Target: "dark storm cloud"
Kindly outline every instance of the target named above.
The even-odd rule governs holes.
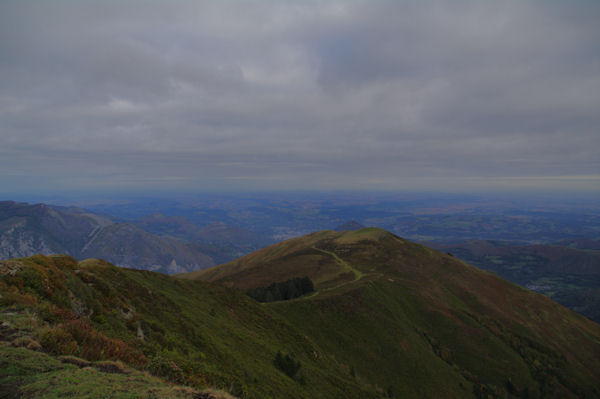
[[[89,1],[3,1],[0,5],[0,176],[6,186],[35,185],[70,188],[114,187],[267,188],[488,188],[492,186],[600,187],[600,30],[598,24],[599,2],[515,1],[495,2],[441,1],[231,1],[227,2]]]

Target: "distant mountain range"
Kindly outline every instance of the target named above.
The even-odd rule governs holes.
[[[223,222],[213,222],[208,225],[201,226],[182,216],[168,216],[157,212],[151,215],[134,219],[132,223],[148,232],[161,236],[173,237],[191,243],[190,247],[209,256],[218,264],[227,262],[273,243],[272,239],[255,233],[241,227],[229,225]]]
[[[174,238],[157,236],[149,233],[131,223],[116,223],[109,219],[76,207],[59,207],[42,204],[31,205],[9,201],[0,202],[0,259],[30,256],[36,254],[66,254],[78,259],[101,258],[120,266],[151,270],[166,273],[174,273],[194,270],[214,265],[214,261],[207,255],[187,244]]]

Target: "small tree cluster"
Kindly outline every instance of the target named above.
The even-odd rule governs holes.
[[[247,295],[260,302],[269,302],[293,299],[314,291],[314,283],[307,277],[303,277],[301,278],[295,278],[282,282],[274,283],[266,287],[260,287],[247,290]]]
[[[291,378],[295,378],[297,375],[301,367],[301,363],[298,361],[296,361],[294,357],[288,354],[284,355],[279,350],[275,357],[274,361],[274,365],[279,369],[285,374]]]

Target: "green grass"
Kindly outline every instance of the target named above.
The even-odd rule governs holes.
[[[5,276],[0,281],[4,312],[15,313],[12,309],[25,310],[40,322],[31,333],[44,344],[44,351],[86,357],[85,352],[95,357],[90,360],[119,359],[141,370],[148,370],[174,383],[191,385],[200,388],[214,387],[226,390],[241,398],[318,398],[353,397],[376,398],[381,396],[369,386],[360,384],[341,371],[337,363],[330,361],[316,344],[279,315],[244,295],[223,287],[198,281],[186,281],[151,272],[123,269],[87,261],[81,269],[68,258],[37,257],[23,260],[22,270],[39,270],[41,281],[52,275],[49,283],[66,284],[75,298],[61,298],[59,286],[51,287],[52,295],[44,286],[31,289],[18,278]],[[273,361],[278,351],[292,354],[301,362],[306,384],[301,384],[291,379],[274,366]],[[74,303],[87,315],[94,310],[88,321],[93,328],[93,336],[107,337],[97,340],[90,352],[89,338],[76,339],[83,327],[71,320]],[[118,354],[108,350],[120,342],[123,349]],[[172,372],[169,367],[173,362],[183,372]],[[138,325],[144,333],[144,340],[138,339]],[[130,348],[134,351],[123,357],[125,348]],[[16,294],[4,295],[22,286]]]
[[[357,379],[380,390],[391,386],[399,397],[467,397],[471,394],[501,396],[514,391],[517,395],[576,397],[585,392],[594,397],[598,390],[596,367],[600,365],[591,354],[599,352],[598,339],[582,338],[588,334],[598,337],[600,330],[597,324],[584,321],[562,307],[506,281],[471,267],[452,257],[400,239],[379,229],[370,229],[353,233],[328,233],[315,240],[315,235],[289,241],[291,245],[279,244],[276,251],[263,250],[263,257],[278,265],[279,269],[293,271],[297,258],[291,255],[301,253],[300,241],[327,255],[346,269],[353,279],[322,288],[312,296],[267,305],[316,342],[348,372],[353,369]],[[244,279],[243,274],[228,273],[228,265],[218,266],[234,284]],[[553,356],[563,353],[564,359]],[[261,258],[253,258],[257,265]]]
[[[70,397],[85,398],[117,398],[121,399],[140,398],[192,398],[192,389],[173,386],[146,373],[130,369],[129,374],[118,374],[102,372],[93,367],[80,368],[74,365],[65,363],[50,355],[25,349],[0,346],[0,390],[15,397],[24,398],[45,398],[49,399]]]
[[[227,286],[144,271],[117,268],[96,259],[79,263],[68,257],[33,257],[10,263],[0,262],[0,316],[11,325],[11,333],[1,333],[7,351],[16,333],[39,341],[46,353],[26,352],[40,360],[19,360],[10,352],[2,366],[2,376],[22,373],[34,395],[49,385],[53,391],[79,385],[76,374],[87,373],[81,377],[82,391],[111,396],[108,391],[92,391],[97,388],[112,389],[136,381],[122,382],[119,377],[156,378],[201,389],[212,387],[222,389],[240,398],[382,398],[387,397],[434,398],[507,397],[510,390],[514,397],[599,397],[600,326],[573,313],[549,300],[444,254],[404,240],[377,228],[355,233],[324,232],[286,241],[200,275],[223,279],[224,283],[241,288],[250,276],[253,282],[278,282],[308,270],[326,279],[317,284],[318,294],[287,301],[262,304]],[[55,362],[58,355],[78,356],[92,362],[119,361],[136,370],[130,375],[112,375]],[[278,351],[301,363],[301,378],[291,378],[273,363]],[[64,387],[53,388],[52,372],[67,381]],[[93,385],[93,379],[106,383]]]

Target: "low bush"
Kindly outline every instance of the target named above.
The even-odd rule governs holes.
[[[118,361],[101,361],[93,364],[92,366],[100,371],[108,373],[121,374],[128,374],[130,373],[125,367],[122,362]]]
[[[70,333],[60,326],[46,329],[41,333],[41,346],[48,352],[55,355],[74,355],[79,353],[79,346]]]
[[[36,341],[29,337],[18,337],[12,341],[12,346],[26,348],[32,350],[36,350],[36,351],[41,349],[41,345]]]
[[[151,357],[146,365],[146,369],[152,374],[166,379],[172,382],[177,383],[183,383],[185,379],[185,375],[182,369],[172,360],[160,354]]]
[[[91,366],[92,363],[84,359],[78,358],[80,357],[70,356],[62,356],[58,358],[62,363],[72,364],[77,366],[81,368]]]
[[[89,324],[81,320],[70,320],[64,324],[65,330],[69,332],[73,338],[81,347],[80,356],[90,360],[104,360],[109,359],[116,360],[120,360],[133,365],[144,365],[148,359],[137,351],[121,340],[110,338],[95,329]]]
[[[281,351],[278,351],[275,357],[274,361],[274,365],[285,374],[289,377],[298,380],[303,380],[303,376],[300,374],[301,363],[292,356],[288,354],[283,355]]]

